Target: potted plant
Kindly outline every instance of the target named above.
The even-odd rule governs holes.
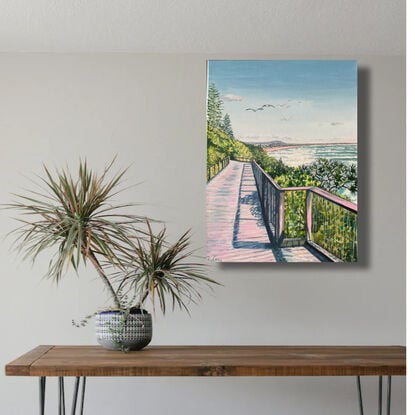
[[[39,187],[24,194],[15,194],[16,200],[5,206],[21,213],[19,220],[21,225],[12,232],[15,236],[14,245],[24,258],[34,261],[43,252],[53,251],[46,275],[58,283],[71,266],[77,273],[81,262],[93,264],[113,304],[107,309],[96,313],[96,330],[98,342],[106,348],[125,350],[139,349],[146,346],[151,340],[152,332],[151,314],[142,307],[149,299],[154,305],[157,297],[163,314],[166,309],[166,298],[171,296],[173,310],[176,305],[187,310],[187,304],[200,298],[199,285],[216,283],[205,275],[203,264],[188,261],[193,252],[189,250],[189,233],[185,233],[175,244],[169,244],[166,239],[166,229],[155,234],[148,218],[124,212],[135,204],[129,203],[114,203],[114,196],[121,192],[120,183],[127,170],[112,174],[113,161],[99,174],[89,168],[86,161],[80,161],[76,176],[67,169],[57,169],[53,172],[44,165],[44,176],[40,178]]]
[[[120,254],[119,260],[122,265],[113,271],[111,278],[117,285],[117,294],[122,305],[122,311],[113,310],[96,313],[96,332],[98,341],[104,348],[124,350],[139,349],[146,346],[151,341],[151,315],[144,307],[146,303],[150,303],[153,311],[157,303],[164,315],[170,300],[172,312],[176,307],[189,311],[189,304],[198,302],[201,298],[200,289],[217,283],[206,276],[204,264],[193,260],[195,251],[190,249],[190,235],[188,230],[173,243],[168,243],[165,226],[158,232],[154,231],[149,220],[145,219],[146,229],[130,236],[128,244]]]

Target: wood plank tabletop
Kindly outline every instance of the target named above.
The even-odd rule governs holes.
[[[99,346],[39,346],[5,366],[6,375],[13,376],[325,376],[406,375],[406,348],[402,346],[150,346],[140,351],[123,352],[106,350]]]

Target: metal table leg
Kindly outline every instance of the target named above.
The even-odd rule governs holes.
[[[383,411],[383,377],[379,375],[378,398],[378,415],[382,415]],[[391,411],[391,384],[392,380],[391,376],[387,376],[387,382],[386,405],[386,415],[390,415]],[[360,376],[357,376],[357,386],[358,396],[360,415],[364,415],[363,402],[362,394],[361,381]]]
[[[85,392],[86,384],[86,377],[83,377],[82,387],[81,398],[80,415],[83,415],[84,409]]]
[[[75,382],[73,396],[72,406],[71,415],[75,415],[76,414],[76,410],[78,394],[80,377],[78,377],[80,376],[76,377]]]
[[[44,415],[45,413],[45,393],[46,381],[46,377],[42,376],[43,377],[39,377],[39,397],[40,411],[40,415]]]
[[[65,415],[66,410],[65,399],[65,392],[64,377],[60,376],[58,379],[58,415]],[[39,379],[39,415],[45,415],[45,405],[46,377],[42,375]],[[74,386],[72,402],[71,415],[76,415],[77,405],[78,401],[79,389],[80,377],[76,377]],[[80,406],[80,410],[79,414],[83,415],[84,411],[85,394],[86,384],[86,377],[83,377],[82,380]]]
[[[390,376],[388,376],[387,393],[387,415],[390,415],[391,409],[391,387],[392,377]]]
[[[80,377],[76,377],[74,387],[73,397],[72,404],[71,415],[76,415],[77,404],[78,400],[79,389]],[[81,396],[80,411],[80,415],[83,415],[84,407],[85,394],[86,382],[86,377],[82,378]]]
[[[378,415],[382,415],[382,393],[383,387],[382,383],[383,381],[383,377],[381,376],[379,376],[379,383],[378,400]]]
[[[361,385],[361,381],[360,376],[357,376],[357,386],[359,402],[360,415],[364,415],[363,403],[362,394]]]
[[[64,377],[60,376],[59,379],[59,415],[65,415],[65,400],[64,381]]]

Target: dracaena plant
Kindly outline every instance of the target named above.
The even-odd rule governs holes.
[[[105,271],[104,264],[110,264],[121,269],[120,255],[130,243],[130,235],[138,232],[139,225],[143,223],[145,217],[124,213],[124,209],[128,208],[134,204],[122,204],[114,202],[114,196],[120,192],[120,184],[126,170],[113,174],[112,170],[115,158],[100,174],[88,168],[87,161],[80,161],[76,176],[67,169],[57,169],[52,171],[44,165],[44,176],[37,176],[36,189],[27,191],[23,194],[14,194],[16,201],[5,206],[21,213],[17,220],[22,224],[11,233],[15,236],[14,245],[24,258],[34,261],[42,252],[50,250],[54,251],[47,270],[47,276],[58,282],[70,266],[77,272],[81,262],[89,262],[94,266],[111,297],[116,309],[120,309],[122,305],[117,290]]]
[[[71,266],[77,272],[80,264],[89,262],[94,266],[111,297],[116,310],[127,311],[132,308],[139,308],[149,299],[154,305],[157,298],[162,312],[165,313],[167,297],[171,299],[173,309],[177,306],[188,311],[187,305],[200,299],[201,295],[199,289],[204,285],[217,284],[206,276],[204,263],[193,262],[194,251],[190,250],[189,232],[184,233],[174,244],[168,244],[165,227],[159,232],[154,232],[147,217],[124,213],[126,209],[135,205],[131,203],[115,203],[114,198],[121,190],[120,185],[126,170],[112,174],[113,160],[101,173],[97,173],[89,168],[86,161],[80,161],[77,174],[73,174],[67,169],[57,169],[52,171],[44,165],[44,176],[38,176],[37,190],[29,190],[22,194],[15,194],[16,201],[4,206],[22,213],[18,219],[21,225],[11,233],[15,236],[14,245],[24,258],[35,261],[42,252],[52,250],[53,254],[48,267],[46,275],[58,282]]]
[[[189,312],[188,304],[197,303],[201,298],[201,289],[218,283],[207,276],[205,263],[195,261],[195,250],[190,249],[190,231],[186,232],[173,243],[168,243],[165,226],[158,232],[154,231],[149,221],[146,219],[145,237],[136,233],[130,240],[129,248],[122,252],[123,268],[115,271],[114,278],[119,281],[119,294],[121,298],[123,290],[132,295],[130,302],[134,308],[142,308],[148,300],[154,307],[157,302],[163,314],[165,314],[168,301],[170,299],[172,311],[177,307]]]

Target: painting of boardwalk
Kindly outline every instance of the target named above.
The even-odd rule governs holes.
[[[313,60],[296,61],[248,60],[242,61],[222,60],[208,62],[206,203],[207,207],[207,257],[215,262],[356,262],[358,258],[357,225],[358,195],[357,162],[357,61]]]

